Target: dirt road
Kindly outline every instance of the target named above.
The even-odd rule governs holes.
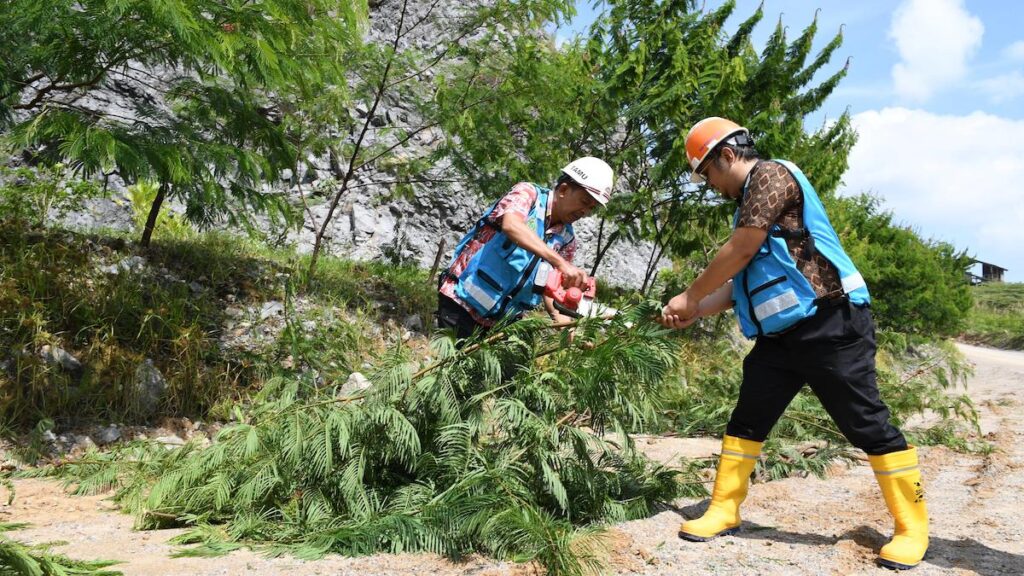
[[[839,471],[827,480],[795,478],[753,486],[743,511],[745,529],[738,534],[702,545],[680,542],[673,536],[681,518],[676,511],[667,511],[645,520],[625,524],[619,528],[633,539],[633,548],[646,551],[650,560],[642,566],[639,562],[621,572],[646,575],[665,574],[892,574],[873,565],[874,556],[890,535],[893,526],[869,467],[865,465]],[[1000,351],[962,345],[961,350],[976,367],[967,389],[983,417],[983,429],[998,449],[989,457],[964,455],[942,448],[921,448],[921,454],[927,498],[931,517],[931,545],[924,562],[910,573],[917,576],[945,574],[1024,575],[1024,395],[1024,353]],[[684,502],[679,512],[690,518],[700,514],[707,502]]]
[[[893,526],[869,467],[840,468],[827,480],[796,478],[752,486],[744,511],[744,528],[739,534],[703,544],[682,542],[674,535],[681,520],[699,515],[707,502],[685,500],[650,518],[612,528],[609,573],[653,575],[772,574],[891,574],[872,563],[878,549],[888,538]],[[932,523],[930,550],[923,564],[909,574],[917,576],[942,574],[1024,575],[1024,353],[998,351],[964,345],[960,348],[977,367],[967,389],[983,416],[983,429],[998,449],[989,456],[962,455],[944,448],[922,448],[921,456]],[[17,498],[11,506],[0,506],[0,522],[25,521],[33,527],[14,533],[18,539],[32,542],[65,541],[57,550],[75,557],[117,559],[124,561],[118,568],[128,575],[194,574],[199,575],[267,574],[272,575],[352,574],[361,576],[426,574],[437,575],[461,574],[490,575],[532,573],[527,567],[474,558],[459,565],[431,555],[382,555],[360,558],[331,557],[310,563],[287,558],[267,559],[248,551],[213,559],[169,558],[174,548],[166,542],[180,531],[132,532],[130,518],[118,513],[100,497],[78,498],[65,496],[56,484],[44,481],[17,481]],[[681,452],[694,457],[717,449],[717,441],[650,438],[639,441],[654,457],[669,458]]]

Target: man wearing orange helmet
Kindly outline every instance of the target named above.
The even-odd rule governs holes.
[[[554,322],[564,321],[550,298],[542,295],[543,287],[534,282],[543,261],[562,273],[564,287],[584,288],[587,280],[586,273],[573,264],[577,245],[572,224],[609,201],[614,183],[613,171],[607,163],[595,157],[581,157],[564,166],[560,177],[551,189],[529,182],[519,182],[502,198],[490,207],[458,244],[448,267],[442,272],[439,287],[438,326],[443,329],[452,329],[458,338],[467,338],[475,332],[484,333],[501,318],[518,316],[542,303]]]
[[[768,433],[806,382],[848,440],[866,452],[895,523],[894,538],[880,550],[878,563],[889,568],[906,569],[918,565],[928,546],[928,521],[916,451],[889,421],[889,410],[879,396],[875,370],[875,335],[867,286],[843,248],[812,185],[798,167],[784,160],[760,160],[748,130],[724,118],[711,117],[695,124],[686,137],[686,149],[694,182],[705,183],[738,204],[731,238],[691,286],[666,304],[659,322],[668,327],[684,328],[698,319],[733,307],[744,335],[757,340],[743,363],[743,383],[724,437],[713,494],[706,514],[679,527],[679,537],[696,542],[735,532],[740,526],[739,506],[747,495],[749,479]]]

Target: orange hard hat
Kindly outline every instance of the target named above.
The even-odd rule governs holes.
[[[719,117],[708,117],[698,122],[691,128],[686,137],[685,144],[686,152],[691,169],[691,182],[700,183],[705,180],[699,174],[699,168],[717,146],[737,134],[750,135],[748,130],[732,121]],[[743,140],[749,141],[749,138]]]

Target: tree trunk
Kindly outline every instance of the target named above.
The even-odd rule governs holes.
[[[602,217],[600,221],[599,230],[595,251],[595,261],[589,275],[594,277],[596,274],[597,268],[600,262],[600,257],[602,254],[601,250],[606,220]]]
[[[391,45],[391,50],[382,73],[372,104],[369,108],[360,132],[354,143],[352,151],[340,185],[331,202],[327,213],[316,235],[310,261],[307,280],[311,281],[315,273],[316,267],[322,248],[323,238],[331,222],[340,200],[347,190],[356,169],[356,163],[363,145],[364,139],[371,126],[372,121],[388,87],[389,75],[396,59],[400,41],[405,33],[403,29],[407,12],[408,0],[403,0],[395,37]]]
[[[162,181],[150,209],[144,228],[140,244],[144,249],[149,247],[153,231],[154,230],[161,207],[166,195],[168,185]]]
[[[433,286],[435,274],[438,272],[439,265],[443,256],[446,243],[446,241],[443,237],[439,242],[435,258],[428,277],[428,283]]]

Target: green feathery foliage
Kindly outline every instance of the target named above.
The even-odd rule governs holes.
[[[34,473],[63,477],[80,494],[115,488],[115,499],[137,516],[140,529],[182,524],[195,527],[180,542],[201,544],[188,554],[221,553],[241,545],[267,545],[272,552],[314,557],[327,553],[361,554],[425,550],[457,557],[475,551],[517,560],[538,560],[553,574],[579,574],[599,566],[600,524],[645,517],[655,504],[679,495],[678,472],[651,463],[635,450],[629,434],[650,425],[656,417],[663,384],[676,365],[675,345],[664,330],[650,321],[657,308],[643,304],[626,310],[608,324],[581,320],[575,342],[594,345],[579,349],[564,335],[553,335],[545,322],[530,319],[497,328],[495,334],[457,349],[448,337],[434,341],[435,362],[421,367],[399,348],[380,363],[369,389],[339,397],[336,388],[320,389],[302,378],[279,378],[268,383],[249,405],[236,407],[235,423],[223,429],[211,446],[169,450],[135,442],[109,454],[93,453]]]
[[[105,570],[105,568],[118,563],[110,561],[80,561],[49,552],[46,545],[28,546],[7,538],[3,533],[25,527],[27,524],[7,523],[0,523],[0,576],[120,576],[122,572]]]

